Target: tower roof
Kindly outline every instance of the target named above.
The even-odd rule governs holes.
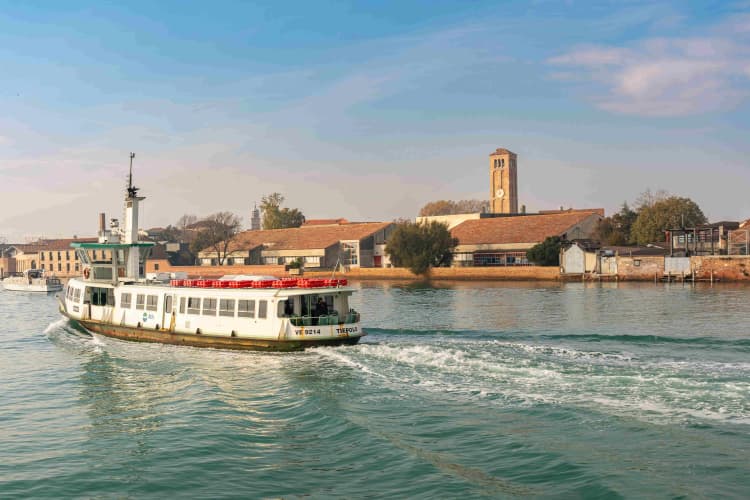
[[[504,148],[498,148],[488,156],[501,155],[511,155],[515,156],[515,153],[511,152],[511,151]]]

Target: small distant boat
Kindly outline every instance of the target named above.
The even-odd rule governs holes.
[[[46,276],[44,269],[29,269],[22,273],[9,276],[2,281],[2,285],[5,290],[14,291],[39,292],[54,292],[63,290],[63,285],[59,278],[52,276]]]

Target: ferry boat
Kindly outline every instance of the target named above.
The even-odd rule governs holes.
[[[266,276],[228,276],[215,280],[172,279],[167,281],[146,278],[144,265],[154,243],[138,241],[138,208],[142,200],[132,182],[132,161],[134,156],[131,152],[130,172],[125,203],[125,219],[122,227],[113,219],[110,230],[105,230],[100,223],[98,243],[71,243],[83,268],[82,276],[70,279],[60,300],[60,313],[91,332],[119,339],[214,348],[287,351],[304,349],[311,346],[356,344],[364,334],[360,323],[360,314],[350,307],[349,299],[355,291],[344,279],[282,279]]]
[[[16,291],[39,292],[56,292],[63,289],[63,285],[59,278],[52,276],[46,276],[44,269],[28,269],[19,274],[12,275],[2,280],[2,285],[5,290]]]

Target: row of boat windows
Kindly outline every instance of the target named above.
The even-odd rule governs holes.
[[[66,290],[66,298],[73,301],[78,302],[80,301],[81,293],[81,288],[67,287]]]
[[[257,317],[264,320],[267,316],[268,305],[266,300],[220,299],[211,298],[181,297],[179,307],[180,314],[214,316],[239,317],[256,318],[256,304],[257,306]],[[158,295],[135,294],[135,310],[157,311],[158,303]],[[132,306],[132,293],[121,293],[120,298],[120,307],[129,310]],[[169,314],[172,310],[171,296],[167,296],[165,303],[165,312]],[[107,303],[97,304],[92,300],[93,305],[104,305]]]
[[[179,311],[183,315],[187,310],[187,314],[197,315],[216,316],[218,307],[218,315],[228,317],[239,317],[256,318],[256,301],[257,303],[257,318],[264,319],[267,317],[267,300],[231,299],[217,299],[211,298],[181,297]]]
[[[257,311],[257,318],[266,319],[268,312],[268,304],[267,300],[224,299],[189,297],[180,297],[179,312],[183,314],[213,316],[256,318]],[[92,305],[101,306],[114,306],[114,294],[111,288],[90,287],[90,300]],[[159,296],[148,294],[135,294],[135,310],[157,311]],[[66,298],[75,302],[80,302],[82,289],[73,287],[66,287]],[[133,293],[120,293],[120,307],[124,309],[131,309],[133,305]],[[172,296],[167,296],[165,302],[165,312],[169,314],[172,310]]]

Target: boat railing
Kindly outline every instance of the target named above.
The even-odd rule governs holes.
[[[334,325],[352,323],[358,323],[360,320],[360,313],[352,309],[348,312],[340,316],[337,311],[333,311],[329,314],[325,315],[313,316],[308,315],[300,316],[292,316],[288,318],[293,326],[315,326]]]

